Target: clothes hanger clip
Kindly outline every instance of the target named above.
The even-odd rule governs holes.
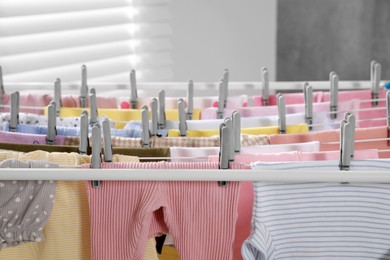
[[[97,103],[96,94],[96,90],[93,88],[91,88],[89,96],[90,104],[90,125],[92,126],[96,123],[97,123],[98,114]]]
[[[264,66],[261,70],[262,89],[262,100],[263,106],[268,106],[269,104],[269,73],[267,68],[265,67]]]
[[[142,142],[141,144],[143,148],[149,148],[150,146],[150,138],[149,123],[148,110],[147,106],[143,106],[141,110],[142,124]]]
[[[54,145],[55,141],[56,133],[57,135],[56,126],[57,117],[56,110],[56,103],[52,101],[51,101],[49,105],[48,106],[48,130],[46,138],[46,144],[49,145]]]
[[[390,91],[387,91],[386,94],[386,105],[387,121],[387,137],[390,138]],[[390,140],[388,140],[388,146],[390,146]]]
[[[81,81],[80,98],[80,107],[82,108],[86,108],[87,106],[87,96],[88,92],[87,79],[87,69],[86,65],[82,65],[81,70],[82,70]]]
[[[113,154],[112,151],[112,147],[111,130],[110,121],[108,118],[104,117],[102,121],[103,138],[104,146],[104,162],[112,162],[112,158]]]
[[[194,97],[194,88],[193,81],[191,80],[188,81],[187,92],[187,102],[186,119],[188,120],[192,120],[193,107]]]
[[[281,134],[285,134],[286,132],[286,107],[285,100],[284,96],[280,93],[278,93],[277,96],[278,115],[279,118],[278,119],[279,133]]]
[[[225,92],[224,88],[224,84],[222,80],[220,80],[218,84],[219,84],[219,91],[218,102],[217,115],[217,119],[223,119],[224,115],[224,92]]]
[[[379,100],[378,102],[379,96],[379,92],[381,77],[381,73],[382,67],[381,69],[381,64],[377,62],[375,62],[373,66],[372,77],[373,75],[372,82],[372,97],[373,101],[372,102],[372,106],[377,107],[379,104]]]
[[[354,121],[352,120],[348,121],[344,119],[341,123],[340,128],[340,164],[339,163],[340,170],[344,171],[348,171],[350,169],[350,165],[352,158],[352,152],[351,147],[353,150],[354,140],[354,136],[352,136],[354,126]],[[348,118],[349,118],[354,115],[349,115]]]
[[[60,111],[62,106],[61,95],[61,82],[60,78],[57,78],[54,83],[54,99],[56,106],[56,112],[57,116],[60,116]]]
[[[331,119],[335,119],[337,118],[338,104],[338,88],[339,78],[337,74],[333,71],[329,73],[330,87],[330,111],[334,113],[331,113],[330,115]]]
[[[186,135],[187,130],[186,115],[184,105],[184,100],[180,98],[178,101],[178,105],[179,123],[179,128],[180,136],[185,137]]]
[[[11,94],[11,100],[10,119],[10,124],[9,126],[10,132],[16,132],[17,128],[17,126],[19,123],[19,96],[20,98],[19,92],[16,91]]]
[[[80,119],[80,134],[79,138],[80,142],[79,147],[79,154],[87,154],[89,145],[89,128],[88,113],[87,111],[83,111],[81,114]]]
[[[223,170],[229,169],[229,130],[227,126],[223,123],[220,126],[220,142],[219,161],[219,168]],[[227,181],[220,181],[219,180],[218,185],[222,187],[227,185]]]
[[[158,129],[165,129],[166,125],[165,107],[165,91],[163,90],[162,89],[159,93],[158,97],[159,105],[159,110],[158,125]]]
[[[234,162],[235,153],[234,150],[234,132],[232,119],[229,117],[227,117],[226,119],[225,117],[224,124],[228,127],[229,131],[229,140],[228,138],[229,146],[229,152],[228,156],[229,162]]]
[[[235,111],[232,114],[232,118],[234,137],[234,143],[233,141],[234,151],[235,153],[239,153],[240,152],[241,144],[241,117],[239,112]]]
[[[138,97],[137,90],[136,76],[136,72],[133,68],[130,72],[130,80],[131,94],[130,101],[131,109],[137,109],[137,101]]]
[[[227,105],[228,93],[229,76],[229,70],[226,68],[223,73],[223,76],[222,80],[223,78],[224,92],[224,107],[225,109]]]
[[[356,116],[349,112],[346,112],[345,115],[345,120],[350,123],[351,126],[349,130],[350,131],[348,137],[350,139],[346,140],[344,141],[346,141],[349,148],[348,152],[349,152],[351,159],[354,159],[354,150],[355,136],[356,120]]]
[[[313,87],[307,82],[305,82],[304,85],[304,92],[305,110],[305,121],[309,126],[309,131],[311,131],[313,127],[312,128],[313,120]]]
[[[4,105],[4,100],[3,96],[5,95],[5,92],[3,80],[3,75],[2,68],[0,65],[0,105]]]
[[[152,136],[156,136],[158,133],[158,100],[155,98],[153,98],[151,104],[151,112],[152,116],[150,132]]]
[[[100,125],[97,123],[93,125],[92,130],[92,137],[91,135],[92,143],[92,147],[91,164],[91,168],[96,169],[100,169],[102,160],[101,159],[102,154],[101,139],[101,130]],[[101,186],[101,182],[93,179],[92,183],[92,187],[94,188],[98,188]]]

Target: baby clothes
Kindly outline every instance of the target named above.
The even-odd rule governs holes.
[[[284,93],[283,95],[285,99],[285,101],[287,105],[294,104],[304,104],[304,94],[302,93]],[[321,91],[317,91],[313,92],[313,103],[323,102],[323,92]],[[262,96],[254,96],[252,97],[253,101],[253,106],[263,106]],[[269,98],[269,106],[273,106],[277,105],[277,96],[275,95],[270,95]]]
[[[48,221],[53,205],[55,195],[56,183],[53,181],[8,181],[0,180],[0,249],[7,247],[16,246],[26,242],[41,242],[44,238],[42,231]],[[57,168],[59,165],[42,161],[32,161],[25,163],[13,159],[5,160],[0,163],[0,168]]]
[[[32,134],[28,134],[12,132],[1,132],[0,130],[0,142],[6,143],[10,143],[17,144],[15,143],[22,144],[46,144],[46,135]],[[63,136],[57,136],[56,135],[54,144],[57,145],[64,145],[65,141],[65,137]]]

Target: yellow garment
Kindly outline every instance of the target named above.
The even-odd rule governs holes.
[[[278,134],[280,129],[276,126],[270,126],[268,127],[246,128],[241,129],[241,134],[256,135],[265,135]],[[188,137],[209,137],[219,135],[219,130],[215,129],[211,130],[187,130],[186,135]],[[308,132],[308,128],[307,124],[299,124],[295,125],[287,126],[286,129],[287,134],[300,133],[304,133]],[[180,134],[179,130],[169,130],[168,133],[168,137],[178,137],[181,135]]]
[[[91,260],[90,226],[88,197],[84,181],[57,181],[55,200],[51,214],[47,224],[43,230],[44,240],[38,243],[27,243],[14,247],[10,247],[0,250],[0,260],[7,260]],[[42,151],[37,151],[26,153],[10,152],[0,152],[0,161],[13,158],[25,162],[31,160],[45,160],[62,165],[73,166],[90,163],[90,156],[73,153],[50,153]],[[154,239],[151,239],[148,243],[144,259],[158,260],[157,256]],[[139,162],[138,157],[118,155],[113,155],[113,162]]]
[[[104,116],[108,117],[111,121],[127,122],[133,120],[142,120],[141,115],[141,110],[137,109],[98,109],[98,114],[100,117]],[[83,109],[85,108],[61,108],[60,115],[62,117],[79,117],[82,111],[86,111],[89,112],[89,108]],[[178,115],[178,111],[174,109],[166,110],[166,120],[171,120],[178,121],[179,119]],[[194,109],[192,114],[193,120],[200,120],[200,109]],[[125,123],[115,123],[115,128],[123,128],[125,125]],[[45,115],[47,115],[47,109],[45,109]],[[149,112],[149,118],[151,118],[151,112]]]

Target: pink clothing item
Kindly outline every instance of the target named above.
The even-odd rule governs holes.
[[[355,115],[359,113],[359,118],[360,120],[376,118],[386,118],[386,101],[380,101],[377,108],[372,106],[372,102],[361,102],[359,109],[366,109],[359,112],[353,112]],[[354,99],[358,99],[362,101],[368,100],[372,100],[372,94],[371,90],[354,90],[352,91],[340,91],[338,94],[338,101],[340,102],[349,100]],[[378,120],[362,122],[359,122],[359,127],[383,126],[386,125],[386,119]],[[379,93],[379,99],[385,99],[387,90],[382,88]],[[329,101],[330,97],[329,91],[328,93],[324,93],[324,101]],[[381,107],[384,109],[377,110],[378,107]]]
[[[237,213],[237,205],[240,186],[240,182],[230,182],[224,187],[219,187],[217,182],[187,182],[163,181],[159,182],[137,181],[104,181],[99,189],[93,189],[89,180],[87,186],[89,200],[91,221],[92,259],[113,259],[117,260],[128,259],[142,259],[147,239],[165,233],[171,234],[181,259],[198,260],[232,259],[232,249]],[[153,163],[104,163],[100,166],[103,170],[108,168],[123,169],[183,169],[183,175],[186,169],[201,169],[218,170],[218,163],[177,163],[155,162]],[[232,164],[233,168],[240,169],[242,165]],[[89,164],[82,167],[89,168]]]
[[[303,93],[286,93],[282,95],[285,97],[285,101],[287,105],[290,104],[304,104],[304,97]],[[319,91],[315,91],[317,92],[313,92],[313,101],[314,103],[323,102],[323,92]],[[262,96],[253,96],[253,106],[263,106]],[[269,98],[269,106],[273,106],[277,105],[277,102],[276,95],[270,95]]]
[[[29,144],[46,144],[46,137],[45,135],[33,134],[17,133],[13,132],[0,132],[0,142],[8,143]],[[55,141],[55,145],[64,145],[65,143],[65,137],[63,136],[56,136]]]
[[[49,95],[43,94],[27,94],[21,93],[20,96],[20,105],[21,107],[26,106],[37,107],[32,109],[26,108],[20,108],[19,112],[31,113],[41,115],[45,114],[44,113],[44,107],[48,106],[48,105],[52,99],[53,98]],[[9,94],[5,94],[3,97],[3,104],[9,106],[11,105],[11,99]],[[5,108],[0,108],[0,112],[9,112],[11,108],[7,107]]]
[[[118,108],[118,104],[117,99],[116,97],[105,97],[97,96],[97,107],[100,108],[114,108],[114,109]],[[61,101],[62,103],[62,107],[80,107],[80,103],[79,96],[75,95],[68,95],[63,97],[62,97]],[[89,102],[87,99],[87,106],[89,106]]]

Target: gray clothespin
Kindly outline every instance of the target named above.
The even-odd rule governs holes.
[[[313,89],[311,85],[310,86],[308,82],[305,82],[304,85],[304,92],[305,110],[305,121],[309,126],[309,130],[311,131],[313,127],[312,128],[313,120]]]
[[[178,105],[179,123],[179,128],[180,136],[186,136],[187,129],[186,116],[184,105],[184,100],[180,98],[178,101]]]
[[[158,102],[156,98],[153,98],[151,104],[151,115],[152,113],[151,127],[150,132],[152,136],[156,136],[158,133]]]
[[[350,113],[345,113],[348,114],[347,120],[350,124],[351,125],[349,131],[349,138],[348,140],[344,140],[346,141],[349,148],[349,150],[348,151],[351,157],[351,159],[354,159],[354,147],[355,135],[356,119],[355,115],[354,115]]]
[[[86,108],[87,106],[87,96],[88,92],[87,79],[87,69],[85,65],[82,65],[81,69],[82,69],[81,81],[80,98],[80,107],[82,108]]]
[[[103,136],[104,148],[104,162],[112,162],[112,147],[111,130],[110,121],[108,118],[104,117],[102,121]]]
[[[224,104],[224,108],[226,108],[228,96],[228,91],[229,75],[229,71],[226,67],[226,69],[224,69],[223,76],[224,93],[224,101],[223,106]]]
[[[223,119],[224,115],[224,84],[222,80],[220,81],[219,82],[219,91],[218,102],[217,115],[217,119]]]
[[[91,168],[96,169],[100,169],[101,167],[101,157],[102,153],[101,140],[101,131],[100,127],[98,123],[96,123],[92,128],[92,137],[91,135],[92,143],[92,147],[91,164]],[[101,184],[100,181],[95,180],[93,181],[92,182],[92,187],[95,188],[99,188]]]
[[[228,156],[229,162],[233,162],[234,160],[235,153],[234,150],[234,132],[232,119],[229,117],[227,118],[225,118],[224,123],[229,130],[229,136],[228,140],[229,146],[229,152]]]
[[[219,161],[219,168],[223,170],[228,169],[229,169],[229,129],[224,123],[220,125],[220,142]],[[224,181],[219,181],[218,184],[220,186],[226,186],[228,182]]]
[[[143,148],[149,148],[150,146],[150,138],[149,123],[148,110],[147,106],[143,106],[141,110],[142,126],[142,137],[141,144]]]
[[[79,154],[87,154],[87,152],[89,144],[89,128],[88,113],[87,111],[83,111],[81,114],[80,119],[80,130],[79,141],[80,139],[79,148]]]
[[[96,96],[96,92],[94,88],[91,88],[90,95],[89,93],[90,107],[90,124],[91,126],[97,123],[98,114],[97,103]]]
[[[4,105],[4,98],[3,98],[5,94],[5,92],[3,80],[3,75],[2,68],[0,65],[0,104],[1,106]]]
[[[60,116],[60,111],[62,106],[61,95],[61,80],[58,78],[57,78],[54,83],[54,99],[56,106],[56,112],[57,116]]]
[[[373,75],[372,84],[372,98],[373,100],[371,105],[375,107],[379,105],[379,100],[378,102],[379,97],[379,93],[381,77],[381,64],[377,62],[375,64],[374,62],[372,77]]]
[[[241,120],[240,113],[236,111],[235,110],[232,114],[232,118],[234,137],[234,143],[233,141],[234,151],[235,153],[239,153],[240,152],[241,144]]]
[[[137,101],[138,97],[137,92],[136,73],[136,72],[133,68],[130,72],[130,79],[131,95],[130,99],[131,109],[136,109],[137,107]]]
[[[52,101],[48,106],[48,130],[46,138],[46,144],[49,145],[54,145],[55,141],[56,133],[56,120],[57,122],[56,115],[56,103]]]
[[[351,129],[355,127],[354,123],[354,119],[349,121],[344,120],[341,122],[340,129],[340,164],[339,163],[340,170],[347,171],[350,169],[350,163],[352,159],[352,151],[354,144],[354,136],[351,135],[354,131],[355,130]]]
[[[158,97],[159,105],[159,110],[158,125],[158,129],[165,129],[166,118],[165,113],[165,92],[166,91],[162,90],[159,93]]]
[[[264,66],[261,70],[262,88],[262,100],[263,106],[268,106],[269,104],[269,73],[267,68],[265,67]]]
[[[19,123],[19,92],[16,91],[11,94],[11,101],[10,118],[10,122],[9,126],[10,132],[16,132],[17,128],[17,126]]]
[[[338,75],[334,72],[332,71],[329,76],[330,84],[331,84],[330,89],[330,112],[334,112],[330,114],[331,119],[335,119],[337,118],[338,104],[338,85],[339,79]]]
[[[194,90],[193,81],[191,80],[188,81],[187,94],[187,109],[186,113],[187,117],[187,120],[192,120],[193,107],[194,97]]]
[[[386,106],[387,122],[387,137],[390,138],[390,91],[387,91],[386,94]],[[390,146],[390,140],[388,140],[388,146]]]
[[[281,134],[285,134],[286,132],[286,109],[285,100],[284,96],[280,93],[278,94],[277,95],[278,116],[278,120],[279,132]]]

